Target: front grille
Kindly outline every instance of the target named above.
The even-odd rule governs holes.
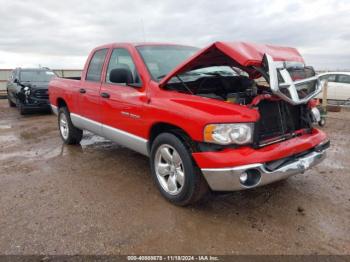
[[[306,105],[296,105],[294,106],[284,101],[272,101],[264,100],[259,103],[258,108],[260,114],[260,118],[256,125],[255,130],[255,142],[254,144],[258,147],[284,140],[294,136],[295,134],[294,132],[301,129],[309,129],[311,126],[309,111]]]
[[[38,89],[40,90],[35,90],[34,93],[34,97],[40,99],[47,99],[49,98],[48,91],[47,89]]]

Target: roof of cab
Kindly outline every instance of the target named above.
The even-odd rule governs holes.
[[[278,46],[266,44],[260,44],[245,42],[214,42],[214,43],[205,48],[201,49],[191,57],[178,66],[160,81],[160,86],[162,86],[174,76],[179,73],[207,66],[222,65],[237,66],[247,68],[249,67],[248,72],[253,78],[259,77],[260,73],[255,70],[252,66],[261,66],[264,54],[269,54],[276,61],[292,61],[305,63],[297,49],[290,47]],[[150,42],[132,43],[134,42],[122,42],[120,43],[112,43],[96,47],[94,50],[105,48],[112,48],[118,46],[130,47],[164,45],[187,46],[185,45],[168,43]]]
[[[161,42],[114,42],[112,43],[105,44],[103,45],[97,46],[94,50],[98,49],[109,48],[117,46],[127,46],[131,47],[146,46],[180,46],[193,47],[195,46],[188,45],[171,43]],[[198,48],[198,49],[200,48],[196,47],[194,48]]]

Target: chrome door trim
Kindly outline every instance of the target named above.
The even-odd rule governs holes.
[[[79,127],[77,128],[84,129],[90,131],[95,134],[102,136],[102,124],[100,123],[84,117],[74,113],[70,113],[71,120],[74,126]]]
[[[147,144],[148,140],[130,133],[124,131],[107,125],[102,125],[102,130],[103,136],[121,145],[131,149],[144,155],[148,156],[148,151]]]
[[[149,155],[147,146],[148,140],[130,133],[92,120],[76,114],[72,113],[70,114],[73,125],[81,129],[85,129],[94,133],[97,135],[104,137],[113,141],[125,147],[129,148],[146,156]]]

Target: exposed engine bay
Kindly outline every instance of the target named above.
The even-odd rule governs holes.
[[[202,72],[193,74],[193,71],[188,74],[184,74],[180,76],[176,76],[173,80],[168,82],[166,89],[183,93],[186,93],[207,98],[214,99],[230,103],[242,105],[254,108],[260,112],[260,118],[254,128],[254,147],[260,147],[307,133],[311,132],[312,128],[312,123],[317,121],[311,109],[309,108],[308,103],[293,104],[282,99],[274,94],[267,83],[263,85],[245,75],[240,74],[236,74],[235,69],[230,76],[227,71],[211,72]],[[310,71],[305,77],[302,73],[302,69],[294,72],[290,70],[291,77],[296,80],[305,78],[310,75]],[[300,87],[298,93],[305,92]]]
[[[244,105],[249,104],[252,100],[258,93],[258,88],[255,81],[250,79],[245,76],[230,76],[212,75],[210,76],[203,76],[198,78],[194,81],[178,82],[168,83],[167,88],[169,90],[175,90],[179,92],[189,93],[200,96]]]

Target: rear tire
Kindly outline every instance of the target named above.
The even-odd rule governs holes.
[[[183,206],[195,203],[204,197],[209,191],[208,186],[202,174],[192,158],[189,147],[177,137],[173,134],[169,133],[163,133],[156,137],[152,145],[150,161],[151,167],[151,172],[154,180],[159,190],[165,199],[176,205]]]
[[[60,107],[58,113],[58,126],[61,137],[64,143],[67,144],[73,145],[74,144],[79,144],[82,138],[83,132],[82,130],[77,128],[72,124],[69,111],[66,107]]]

